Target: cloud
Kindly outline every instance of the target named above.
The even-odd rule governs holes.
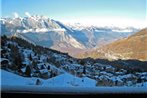
[[[25,15],[29,17],[31,17],[30,13],[29,12],[25,12]]]
[[[146,23],[145,21],[141,20],[127,18],[117,17],[109,17],[111,18],[103,17],[84,17],[86,18],[82,17],[76,18],[72,17],[74,18],[63,19],[59,20],[64,23],[69,23],[74,24],[72,23],[78,22],[82,24],[82,25],[89,26],[93,25],[96,26],[103,26],[101,27],[106,26],[111,26],[122,27],[120,28],[125,27],[123,28],[127,27],[143,28],[147,26],[145,25]]]
[[[13,14],[15,18],[18,18],[19,16],[17,12],[14,12]]]

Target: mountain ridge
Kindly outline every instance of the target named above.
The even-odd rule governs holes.
[[[24,38],[32,43],[46,47],[58,50],[62,52],[67,52],[71,55],[74,56],[79,53],[79,52],[89,50],[87,49],[92,49],[97,48],[110,43],[116,40],[124,38],[129,36],[135,33],[135,32],[139,30],[132,27],[123,28],[115,27],[101,27],[91,26],[87,27],[80,24],[71,25],[65,24],[59,21],[54,20],[44,16],[35,15],[33,16],[28,17],[20,18],[22,17],[14,18],[2,18],[0,24],[1,22],[1,35],[5,35],[3,34],[10,36],[15,35],[19,37]],[[75,53],[74,51],[75,49]]]
[[[144,46],[147,46],[147,28],[144,29],[138,32],[133,35],[132,35],[127,38],[121,39],[113,42],[100,48],[88,53],[81,54],[81,55],[85,56],[94,57],[92,58],[97,58],[102,57],[102,58],[119,59],[132,59],[147,60],[147,48]],[[93,55],[90,55],[91,54]]]

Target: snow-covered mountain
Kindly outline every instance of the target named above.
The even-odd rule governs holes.
[[[137,29],[130,27],[126,28],[110,27],[102,27],[90,26],[86,27],[88,26],[83,26],[79,24],[74,24],[76,25],[69,25],[74,31],[75,32],[70,34],[72,35],[80,42],[86,46],[86,48],[94,48],[98,47],[97,48],[112,42],[119,39],[127,37],[131,35],[137,31]]]
[[[21,37],[31,41],[34,43],[47,47],[59,47],[57,48],[64,47],[68,47],[83,48],[85,47],[81,44],[75,39],[70,35],[67,32],[68,29],[63,27],[63,25],[59,22],[55,21],[45,17],[46,16],[30,16],[32,17],[16,18],[5,18],[1,19],[1,24],[2,32],[1,30],[2,35],[4,34],[9,35],[13,35]]]
[[[35,15],[33,16],[26,17],[22,18],[21,17],[13,18],[1,18],[0,22],[1,24],[1,35],[5,35],[3,34],[10,36],[14,35],[18,37],[22,38],[29,41],[30,42],[39,45],[62,51],[63,52],[67,52],[72,55],[73,55],[83,50],[87,49],[91,49],[99,47],[112,42],[114,41],[128,36],[131,35],[137,31],[139,30],[131,27],[129,28],[108,27],[104,27],[86,26],[82,25],[78,23],[76,24],[71,24],[61,23],[61,22],[50,19],[48,17],[44,16]]]

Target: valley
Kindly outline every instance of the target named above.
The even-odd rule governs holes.
[[[126,28],[112,27],[104,27],[88,26],[84,26],[80,24],[65,24],[48,18],[44,16],[33,16],[21,18],[22,17],[14,18],[1,18],[1,63],[2,81],[2,85],[4,88],[6,84],[8,87],[13,85],[20,86],[31,86],[36,87],[38,86],[47,88],[50,87],[91,87],[95,88],[100,87],[147,87],[147,48],[145,47],[147,42],[146,38],[147,30],[146,28],[142,29],[142,30],[131,27]]]

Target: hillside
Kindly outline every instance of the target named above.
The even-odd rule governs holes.
[[[147,68],[146,66],[147,62],[135,60],[124,61],[122,60],[110,61],[102,59],[97,60],[91,59],[93,58],[81,59],[73,58],[66,53],[62,53],[58,51],[47,48],[30,43],[20,38],[18,38],[14,36],[11,37],[1,36],[1,69],[6,71],[2,71],[2,85],[9,85],[19,82],[19,85],[43,85],[47,86],[46,85],[50,86],[50,85],[54,84],[54,86],[60,86],[59,83],[64,84],[62,83],[66,84],[63,86],[73,86],[77,87],[78,86],[86,87],[111,86],[144,86],[144,83],[146,83],[147,79],[145,76],[147,75]],[[7,76],[7,72],[11,73],[14,75]],[[14,78],[17,80],[13,79],[13,83],[10,80]],[[25,82],[20,82],[23,81]]]
[[[116,41],[112,43],[102,47],[94,50],[94,51],[84,53],[79,55],[79,57],[87,57],[100,58],[117,59],[133,59],[142,60],[146,61],[147,59],[147,46],[146,48],[147,44],[147,29],[144,29],[131,36],[130,37],[119,40]]]

